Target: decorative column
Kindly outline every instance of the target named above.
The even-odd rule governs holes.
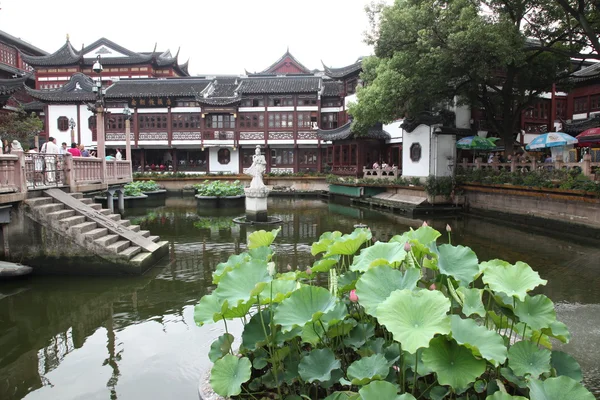
[[[97,107],[97,155],[100,159],[102,164],[101,171],[101,179],[103,183],[106,183],[106,168],[105,145],[105,127],[104,108],[102,104]]]

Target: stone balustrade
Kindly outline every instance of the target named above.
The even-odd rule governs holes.
[[[401,170],[395,166],[393,167],[370,169],[363,167],[363,179],[374,179],[391,180],[395,180],[401,176]]]

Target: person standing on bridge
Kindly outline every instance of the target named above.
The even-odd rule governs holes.
[[[54,183],[56,180],[56,168],[58,155],[60,154],[60,149],[56,143],[56,139],[52,137],[49,137],[49,141],[45,143],[42,147],[42,153],[49,154],[45,158],[46,178],[46,182],[50,183]]]

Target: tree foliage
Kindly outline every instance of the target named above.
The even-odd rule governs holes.
[[[541,93],[550,91],[553,83],[564,81],[572,71],[570,57],[590,50],[590,42],[580,24],[573,23],[575,17],[568,16],[556,1],[544,0],[397,0],[392,6],[373,6],[368,8],[369,18],[375,30],[367,35],[367,41],[375,46],[375,56],[364,60],[362,78],[366,85],[358,93],[359,102],[351,107],[350,112],[354,118],[355,130],[361,131],[377,122],[387,123],[399,118],[416,115],[425,110],[439,109],[460,105],[467,105],[481,109],[491,129],[499,133],[506,143],[512,143],[522,112],[533,104]]]
[[[42,122],[34,112],[29,114],[22,108],[15,110],[17,111],[0,114],[0,139],[5,140],[11,140],[16,139],[22,142],[27,143],[31,138],[42,130],[43,126]]]

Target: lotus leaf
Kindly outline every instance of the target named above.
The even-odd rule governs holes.
[[[498,259],[494,259],[492,260],[491,260],[480,263],[480,271],[483,272],[489,267],[499,266],[506,267],[512,265],[508,262],[503,260]]]
[[[483,278],[483,282],[487,284],[493,291],[503,293],[511,297],[515,297],[520,300],[523,301],[528,292],[532,290],[539,285],[544,285],[548,282],[540,278],[539,274],[531,268],[528,264],[522,262],[518,262],[514,265],[505,265],[498,263],[488,265],[484,271]]]
[[[539,330],[550,327],[550,324],[556,320],[556,313],[554,307],[554,303],[546,296],[541,294],[534,296],[526,296],[523,301],[517,301],[515,307],[514,312],[521,322],[526,323],[531,328],[535,330]]]
[[[240,318],[246,315],[249,311],[251,307],[251,304],[241,304],[235,307],[229,307],[229,303],[220,299],[214,294],[204,295],[194,309],[194,318],[197,325],[202,326],[203,324],[216,322],[224,318],[227,319]]]
[[[392,243],[378,242],[373,245],[362,250],[359,255],[354,257],[353,263],[350,268],[353,271],[359,271],[366,272],[369,268],[381,265],[400,265],[404,260],[406,256],[406,252],[401,244],[397,243]]]
[[[563,343],[567,343],[570,341],[571,337],[570,333],[567,328],[565,324],[556,320],[551,323],[549,328],[542,329],[542,333],[551,337],[555,338]]]
[[[567,376],[578,382],[581,382],[583,378],[582,372],[579,364],[573,357],[566,353],[559,351],[552,351],[551,356],[551,367],[555,369],[558,376]]]
[[[334,256],[327,258],[323,258],[315,262],[311,268],[313,273],[320,272],[327,272],[335,265],[339,262],[340,257],[338,256]]]
[[[453,340],[449,341],[443,337],[438,337],[431,340],[429,347],[423,351],[423,362],[436,373],[439,384],[450,386],[456,390],[467,388],[469,384],[473,383],[477,378],[485,372],[486,366],[485,360],[475,358],[469,349],[460,345]]]
[[[485,308],[482,299],[483,289],[469,288],[461,286],[456,289],[456,291],[463,303],[462,312],[468,317],[474,314],[484,317],[485,315]]]
[[[361,347],[365,344],[367,340],[374,336],[374,325],[370,323],[361,323],[356,325],[345,339],[344,337],[344,345],[352,347],[355,349],[357,349]]]
[[[395,385],[389,382],[383,381],[374,381],[363,387],[358,391],[362,400],[403,400],[414,399],[413,395],[407,394],[411,397],[404,397],[397,394],[398,391]]]
[[[348,377],[353,385],[364,385],[374,380],[381,380],[385,379],[389,372],[390,365],[386,358],[381,354],[375,354],[370,356],[362,358],[353,362],[348,368],[347,373]]]
[[[525,376],[528,374],[535,378],[542,374],[550,371],[550,367],[551,351],[544,349],[539,349],[536,344],[529,341],[519,341],[510,347],[508,354],[509,367],[513,370],[516,375]]]
[[[410,240],[415,240],[422,244],[426,246],[435,241],[441,236],[440,232],[428,226],[422,226],[415,230],[411,229],[401,235],[397,235],[393,237],[390,241],[394,241],[403,244]]]
[[[357,252],[364,243],[371,239],[372,236],[370,230],[362,228],[358,228],[351,234],[342,236],[334,241],[328,248],[327,252],[324,257],[329,257],[333,255],[352,255]]]
[[[367,357],[376,354],[381,354],[383,351],[383,347],[386,341],[382,338],[372,338],[367,341],[361,348],[356,351],[362,357]]]
[[[335,324],[328,324],[328,328],[327,335],[328,337],[333,338],[341,336],[346,336],[357,324],[356,320],[352,318],[345,320]]]
[[[520,388],[523,389],[527,388],[527,386],[528,380],[521,376],[517,376],[512,370],[511,368],[507,367],[503,367],[501,368],[500,369],[500,373],[505,380],[509,382],[514,384],[515,386]]]
[[[288,332],[296,326],[303,327],[308,321],[316,321],[324,314],[334,309],[336,302],[335,298],[330,294],[328,290],[320,287],[312,286],[304,286],[294,292],[280,304],[274,314],[274,322],[282,326],[282,332]]]
[[[472,350],[475,356],[480,356],[488,360],[496,367],[504,363],[507,357],[507,350],[502,337],[496,332],[479,325],[473,319],[462,319],[460,316],[454,315],[451,318],[452,337],[460,344]]]
[[[230,333],[225,333],[215,340],[211,345],[209,353],[209,358],[213,363],[225,355],[231,352],[232,344],[233,346],[234,339],[233,335],[229,334]]]
[[[263,246],[251,249],[248,252],[251,258],[256,259],[257,259],[269,262],[272,258],[273,254],[273,250],[271,247]]]
[[[249,260],[251,256],[247,253],[242,253],[238,255],[231,255],[226,263],[219,263],[213,273],[213,283],[218,284],[222,276],[232,270],[236,267],[243,264]]]
[[[348,271],[338,277],[338,290],[343,292],[351,290],[355,288],[356,281],[357,281],[361,274],[357,271]]]
[[[329,246],[337,239],[342,236],[342,233],[338,231],[332,232],[324,232],[320,237],[318,242],[314,242],[311,247],[311,254],[314,256],[322,252],[326,252]]]
[[[270,246],[275,239],[279,233],[281,229],[281,227],[273,230],[269,232],[262,230],[256,231],[251,233],[248,237],[248,249],[254,249],[265,246],[266,247]]]
[[[211,371],[210,382],[211,386],[216,393],[222,396],[234,396],[241,393],[241,385],[249,380],[251,376],[251,363],[249,359],[245,357],[239,358],[232,355],[227,355],[216,361]]]
[[[420,348],[427,347],[431,339],[437,334],[446,334],[450,332],[450,320],[447,314],[450,308],[450,301],[441,292],[424,290],[420,291],[413,291],[405,289],[395,291],[377,308],[377,315],[379,320],[393,335],[395,340],[401,342],[404,350],[414,353]]]
[[[423,363],[422,354],[422,350],[418,355],[418,360],[414,353],[406,352],[408,351],[403,351],[404,360],[403,362],[405,367],[409,369],[415,373],[415,369],[419,375],[424,376],[429,374],[434,371],[427,365]],[[415,362],[417,360],[416,369],[415,368]]]
[[[272,302],[279,303],[289,296],[297,287],[297,283],[295,280],[281,279],[278,278],[271,281],[269,284],[265,285],[262,291],[259,295],[261,305],[268,304]]]
[[[417,283],[421,277],[421,273],[419,269],[413,268],[407,269],[403,274],[400,270],[387,266],[378,266],[370,269],[362,275],[356,284],[356,293],[359,299],[359,303],[364,307],[366,313],[376,317],[377,308],[393,291],[401,289],[407,289],[411,290],[415,288]]]
[[[499,391],[493,394],[486,397],[486,400],[528,400],[527,398],[520,396],[513,396],[507,393],[506,393]]]
[[[241,303],[255,303],[257,295],[261,292],[266,284],[273,279],[268,272],[266,262],[262,260],[252,259],[252,260],[231,270],[229,273],[222,277],[220,284],[213,293],[220,299],[226,300],[232,305],[237,306]]]
[[[337,391],[339,392],[335,392],[324,399],[325,400],[357,400],[361,397],[358,393],[350,391]]]
[[[310,383],[315,381],[324,382],[330,380],[332,371],[341,367],[340,361],[336,359],[334,353],[328,348],[323,349],[318,349],[312,350],[309,354],[304,356],[300,361],[298,371],[301,378]]]
[[[247,349],[254,350],[263,346],[267,343],[267,339],[265,336],[265,332],[269,335],[271,335],[270,322],[270,312],[263,310],[260,311],[262,312],[254,314],[247,324],[244,327],[242,334],[242,346]]]
[[[554,378],[549,378],[543,381],[537,380],[531,380],[529,385],[530,389],[530,400],[563,400],[567,399],[586,400],[593,400],[595,399],[594,395],[587,390],[584,386],[571,378],[566,376],[562,376]]]
[[[464,286],[472,282],[479,273],[479,263],[476,255],[469,247],[459,246],[454,246],[447,244],[445,244],[438,247],[439,254],[438,259],[438,267],[440,272],[446,275],[451,276],[461,283]]]

